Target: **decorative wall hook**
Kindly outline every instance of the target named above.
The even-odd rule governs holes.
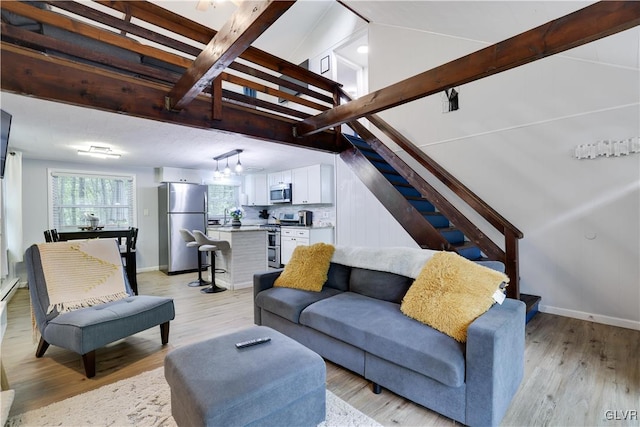
[[[448,112],[455,111],[459,109],[459,92],[454,88],[449,89],[445,89],[446,103],[443,99],[443,112]]]

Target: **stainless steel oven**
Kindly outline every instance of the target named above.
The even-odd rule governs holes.
[[[273,230],[269,230],[267,233],[267,240],[268,238],[267,246],[270,247],[280,246],[280,231],[274,228]]]
[[[267,239],[268,261],[268,267],[278,268],[282,267],[281,260],[280,233],[279,228],[275,227],[272,228],[270,227],[267,232]]]
[[[282,265],[280,261],[280,246],[275,246],[277,247],[268,247],[268,266],[274,268],[278,268],[282,267]]]

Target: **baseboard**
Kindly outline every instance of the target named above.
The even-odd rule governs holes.
[[[640,330],[640,321],[636,321],[625,319],[602,315],[566,309],[550,306],[539,304],[539,310],[540,312],[568,317],[619,327],[635,330]]]
[[[3,287],[3,290],[1,295],[0,296],[0,300],[2,301],[6,301],[8,302],[14,293],[18,286],[19,280],[17,277],[12,279],[7,279],[9,280],[9,284],[5,287]]]
[[[159,266],[151,266],[153,267],[137,268],[136,271],[138,273],[142,273],[146,272],[159,271]]]

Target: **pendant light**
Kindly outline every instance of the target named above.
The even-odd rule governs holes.
[[[226,167],[225,167],[223,172],[225,176],[229,176],[231,174],[231,170],[228,163],[228,157],[226,160]]]
[[[237,163],[235,167],[235,172],[239,174],[240,173],[243,171],[243,167],[240,161],[239,154],[240,156],[240,150],[237,154]]]
[[[237,162],[234,168],[235,174],[240,174],[244,169],[243,165],[241,164],[239,156],[243,151],[242,149],[235,149],[230,151],[223,154],[217,156],[212,159],[216,161],[216,170],[214,173],[214,178],[228,177],[232,174],[232,170],[229,165],[229,158],[237,154]],[[219,160],[226,160],[226,165],[222,172],[219,171]]]

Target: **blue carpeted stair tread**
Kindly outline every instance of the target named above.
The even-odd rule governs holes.
[[[439,213],[435,212],[421,212],[422,216],[435,228],[442,228],[449,227],[450,223],[448,219],[443,215]]]
[[[380,171],[384,173],[390,173],[395,172],[395,169],[390,165],[387,162],[374,160],[370,160],[371,164],[375,167]]]
[[[443,237],[451,244],[459,244],[465,242],[465,237],[463,232],[458,229],[454,227],[443,227],[437,229]]]
[[[482,254],[480,250],[474,243],[469,241],[465,241],[465,242],[457,244],[451,244],[451,247],[460,255],[470,260],[482,260]]]
[[[400,175],[394,170],[391,174],[391,172],[384,172],[383,175],[388,181],[394,185],[399,184],[408,185],[406,186],[411,186],[407,180]]]
[[[367,158],[371,160],[375,160],[379,161],[386,162],[386,161],[381,155],[374,151],[366,149],[360,149],[360,150],[364,155]]]

